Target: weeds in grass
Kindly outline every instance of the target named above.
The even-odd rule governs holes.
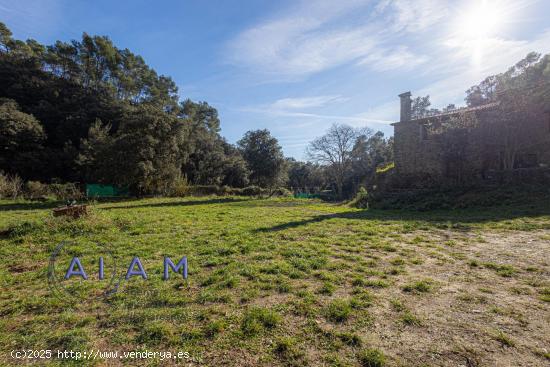
[[[468,264],[469,264],[470,267],[475,268],[479,267],[480,265],[479,261],[478,261],[474,259],[473,259],[471,260],[470,260]]]
[[[241,323],[241,330],[245,336],[252,336],[260,333],[265,329],[271,329],[275,328],[281,319],[280,315],[274,311],[264,308],[257,307],[253,307],[245,312],[244,316]]]
[[[330,321],[334,322],[341,323],[347,320],[351,313],[352,309],[348,301],[342,300],[333,300],[325,309],[325,317]]]
[[[484,266],[489,269],[494,270],[495,270],[498,275],[505,277],[511,277],[516,274],[517,271],[513,266],[509,265],[504,265],[492,263],[484,263]]]
[[[136,342],[147,345],[157,345],[170,340],[172,336],[172,329],[169,324],[162,322],[152,322],[144,325],[141,330],[137,337]]]
[[[420,319],[412,313],[411,312],[407,310],[400,316],[399,321],[405,325],[410,326],[420,326],[422,323]]]
[[[283,337],[276,340],[274,344],[274,353],[288,365],[291,366],[301,366],[305,365],[304,361],[305,353],[299,348],[297,340],[295,338],[287,337]]]
[[[494,336],[493,336],[495,340],[499,342],[504,346],[509,347],[513,347],[515,344],[515,342],[508,336],[503,332],[500,330],[498,330]]]
[[[357,357],[362,367],[384,367],[386,364],[386,358],[384,354],[380,350],[376,349],[366,349],[358,353]]]
[[[226,323],[222,320],[214,320],[216,321],[212,321],[207,324],[204,330],[204,333],[206,337],[211,338],[220,333],[226,328]]]
[[[340,332],[342,333],[337,333],[337,337],[345,344],[352,347],[360,347],[362,344],[362,340],[360,336],[354,333],[344,332]]]
[[[402,287],[403,291],[411,293],[426,293],[431,291],[432,287],[433,281],[429,280],[430,279],[426,279],[407,284]]]
[[[333,284],[327,281],[325,281],[318,291],[319,294],[328,295],[332,295],[334,292],[336,288]]]
[[[395,258],[390,261],[390,263],[393,265],[397,265],[395,266],[403,265],[405,264],[405,260],[402,258]]]
[[[392,299],[391,298],[390,303],[392,307],[395,311],[400,312],[406,310],[406,308],[402,301],[398,299]]]

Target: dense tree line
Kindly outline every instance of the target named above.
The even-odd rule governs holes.
[[[194,185],[212,185],[238,187],[250,185],[271,188],[284,186],[312,191],[333,190],[339,198],[351,196],[356,189],[371,177],[377,165],[391,160],[391,140],[385,140],[382,134],[364,130],[360,131],[343,125],[335,125],[326,135],[346,131],[351,134],[341,154],[342,161],[323,160],[311,155],[312,162],[306,163],[284,158],[279,142],[266,130],[249,131],[233,146],[220,135],[220,120],[216,109],[207,103],[180,99],[177,87],[170,77],[160,75],[130,50],[117,48],[108,37],[83,34],[82,39],[45,46],[32,39],[24,41],[14,39],[6,26],[0,22],[0,158],[0,171],[29,180],[45,182],[70,182],[114,184],[130,188],[134,193],[166,194],[182,182]]]
[[[0,22],[0,147],[2,151],[0,169],[11,174],[18,174],[26,180],[88,182],[100,182],[128,186],[139,193],[163,193],[175,182],[184,177],[192,184],[242,187],[251,183],[269,187],[281,183],[285,163],[280,145],[267,131],[249,132],[238,147],[229,144],[220,134],[220,121],[216,109],[205,102],[180,101],[175,83],[168,77],[158,74],[139,56],[126,49],[118,49],[107,37],[83,35],[81,41],[57,42],[49,47],[32,40],[22,41],[13,39],[10,30]],[[272,163],[268,171],[256,161],[269,159]],[[255,151],[255,144],[267,144],[266,152]]]

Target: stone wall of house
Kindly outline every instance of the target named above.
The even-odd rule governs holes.
[[[424,126],[412,121],[395,124],[394,141],[394,154],[397,174],[405,176],[426,175],[437,177],[444,173],[441,156],[442,152],[439,140],[430,140],[425,137],[427,133]]]
[[[436,185],[443,183],[464,182],[489,179],[494,176],[494,172],[502,169],[501,157],[503,153],[503,147],[498,145],[492,137],[499,133],[498,128],[498,123],[487,124],[493,117],[490,110],[474,112],[472,116],[478,121],[478,127],[471,128],[466,131],[466,135],[460,142],[460,154],[454,155],[452,140],[446,132],[433,134],[429,124],[434,121],[422,120],[410,120],[410,114],[402,109],[408,106],[408,100],[411,94],[406,93],[401,96],[401,121],[394,124],[394,146],[395,172],[400,186],[407,187],[413,186],[418,187]],[[550,114],[538,116],[526,126],[528,139],[517,153],[520,168],[538,168],[550,167]],[[535,166],[528,166],[533,162],[537,162]]]

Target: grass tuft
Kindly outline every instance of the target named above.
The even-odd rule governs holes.
[[[382,352],[377,349],[366,349],[358,353],[357,357],[362,367],[384,367],[386,364],[386,357]]]
[[[402,287],[403,291],[411,293],[426,293],[431,291],[432,289],[432,281],[427,279],[426,279],[407,284]]]
[[[340,300],[333,300],[325,309],[325,317],[330,321],[340,323],[345,322],[349,317],[351,313],[352,309],[351,305],[348,301]]]
[[[245,336],[252,336],[260,333],[266,329],[272,329],[276,327],[279,323],[281,319],[280,315],[274,311],[266,308],[257,307],[253,307],[245,313],[241,323],[241,330]]]

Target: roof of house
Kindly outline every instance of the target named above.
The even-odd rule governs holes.
[[[454,115],[461,113],[471,112],[476,111],[494,108],[500,104],[500,100],[496,102],[493,102],[478,106],[472,107],[464,107],[455,109],[448,111],[436,113],[428,114],[419,118],[413,119],[406,121],[400,121],[390,124],[393,125],[403,123],[416,122],[420,122],[434,118],[437,118]]]

